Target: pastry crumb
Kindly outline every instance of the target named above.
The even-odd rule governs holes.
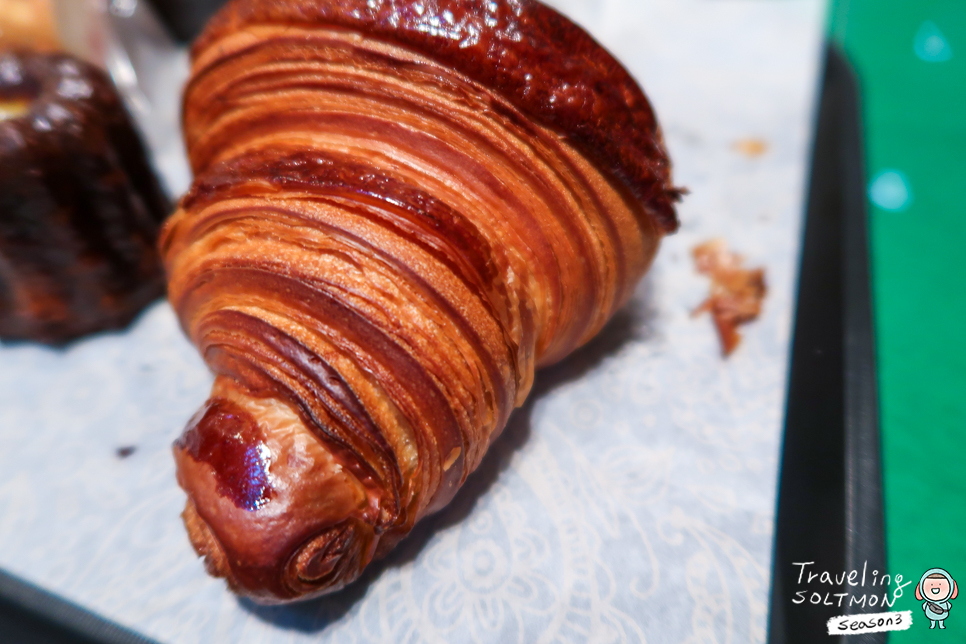
[[[759,157],[768,151],[769,146],[765,140],[754,138],[747,138],[736,141],[732,147],[741,154],[752,158]]]
[[[710,296],[692,312],[692,317],[710,311],[719,336],[724,357],[730,356],[741,342],[741,336],[736,327],[754,321],[760,314],[763,300],[767,291],[763,268],[747,269],[742,267],[744,259],[741,255],[729,251],[723,239],[713,239],[694,248],[692,252],[696,268],[701,273],[712,279]]]

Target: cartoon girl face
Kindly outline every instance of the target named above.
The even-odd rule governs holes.
[[[926,578],[922,586],[922,594],[926,600],[937,601],[943,601],[949,597],[950,593],[950,585],[948,581],[944,576]]]

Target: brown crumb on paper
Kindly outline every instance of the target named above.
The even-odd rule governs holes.
[[[734,149],[741,154],[753,158],[758,157],[764,154],[768,149],[768,145],[766,141],[754,138],[747,138],[735,142]]]
[[[740,343],[741,337],[737,330],[738,326],[755,320],[759,316],[766,291],[763,268],[749,269],[742,268],[743,259],[739,254],[729,252],[723,239],[714,239],[695,247],[692,252],[697,270],[712,279],[710,296],[691,315],[696,316],[706,311],[711,313],[721,342],[723,356],[728,357]]]

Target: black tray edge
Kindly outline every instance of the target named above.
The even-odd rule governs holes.
[[[21,644],[156,644],[155,642],[79,607],[20,579],[0,570],[0,641]]]
[[[770,644],[813,642],[827,638],[826,621],[836,615],[859,611],[854,607],[794,605],[795,592],[807,588],[799,582],[793,563],[814,561],[816,570],[841,571],[886,570],[886,552],[867,213],[859,83],[846,57],[835,44],[828,44],[811,169],[790,371],[776,525],[769,631]],[[888,633],[849,636],[850,642],[869,644],[887,642]]]

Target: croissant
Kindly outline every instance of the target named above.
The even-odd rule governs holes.
[[[179,482],[189,497],[183,517],[191,540],[211,574],[226,577],[233,590],[268,604],[309,597],[342,588],[407,534],[417,520],[447,505],[527,395],[537,368],[560,360],[594,336],[629,296],[653,259],[662,237],[677,227],[669,163],[652,110],[630,75],[592,38],[557,12],[532,0],[234,0],[216,16],[193,47],[193,66],[184,101],[185,138],[196,180],[162,233],[161,250],[169,276],[169,296],[185,331],[216,375],[211,396],[174,446]]]

